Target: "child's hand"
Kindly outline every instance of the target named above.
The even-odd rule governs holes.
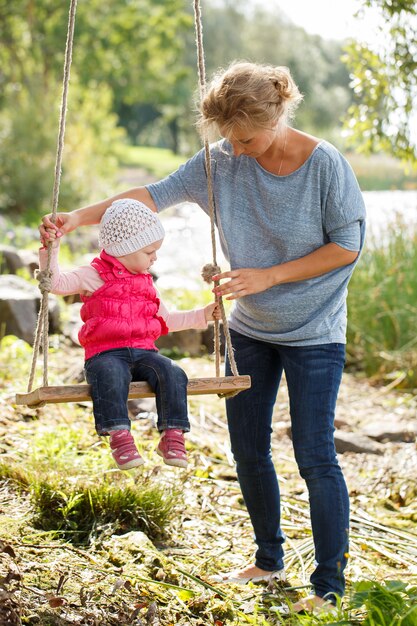
[[[220,320],[221,318],[221,312],[219,304],[215,302],[208,304],[204,309],[205,317],[206,322],[214,320]]]

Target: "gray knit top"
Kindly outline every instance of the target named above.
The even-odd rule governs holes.
[[[365,231],[365,204],[355,176],[348,162],[335,147],[322,140],[309,157],[296,171],[284,176],[277,176],[263,169],[254,158],[244,156],[234,157],[229,143],[224,140],[211,146],[213,184],[217,225],[222,249],[232,268],[264,268],[300,258],[331,241],[350,251],[360,251],[363,247]],[[236,300],[230,319],[230,328],[248,336],[271,342],[296,346],[346,342],[346,307],[347,287],[356,262],[318,277],[275,286],[265,291]],[[184,201],[196,203],[208,214],[207,185],[204,151],[200,151],[176,171],[164,179],[147,187],[159,211]]]

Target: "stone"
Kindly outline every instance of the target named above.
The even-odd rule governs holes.
[[[14,335],[32,345],[34,340],[34,335],[37,323],[38,313],[40,307],[41,295],[38,288],[22,278],[14,275],[4,275],[0,277],[0,326],[2,329],[2,335]],[[60,320],[59,304],[55,297],[51,296],[48,298],[50,333],[59,332]]]
[[[33,277],[35,271],[38,267],[38,256],[34,251],[28,250],[19,250],[11,246],[0,244],[0,274],[16,274],[18,270],[25,268],[29,270],[30,275]]]
[[[150,551],[153,552],[157,552],[157,550],[146,534],[140,531],[131,531],[122,535],[112,535],[110,539],[104,543],[105,548],[119,549],[134,554],[142,554]]]
[[[195,329],[188,329],[185,330],[169,333],[160,337],[155,343],[158,349],[173,350],[177,350],[179,354],[186,354],[192,357],[200,356],[203,352],[202,345],[202,331]]]
[[[417,434],[417,426],[411,423],[407,424],[393,422],[388,424],[384,422],[383,424],[379,423],[371,424],[364,429],[364,434],[368,437],[379,442],[411,442],[415,441]]]
[[[339,453],[350,452],[376,454],[382,454],[384,450],[383,445],[379,444],[363,434],[343,431],[337,431],[335,434],[335,441],[336,451]]]

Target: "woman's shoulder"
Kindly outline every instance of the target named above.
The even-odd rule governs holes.
[[[352,169],[346,158],[335,145],[324,139],[320,139],[313,151],[315,163],[320,165],[321,168],[330,172],[341,172]]]
[[[335,162],[339,162],[346,161],[346,159],[338,148],[332,143],[325,139],[318,139],[317,147],[316,151],[319,157],[334,163]]]

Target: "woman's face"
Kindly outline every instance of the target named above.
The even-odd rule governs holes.
[[[245,155],[254,158],[259,158],[269,150],[279,136],[277,127],[270,129],[261,129],[257,130],[251,129],[235,129],[227,139],[232,144],[233,150],[235,156]]]

